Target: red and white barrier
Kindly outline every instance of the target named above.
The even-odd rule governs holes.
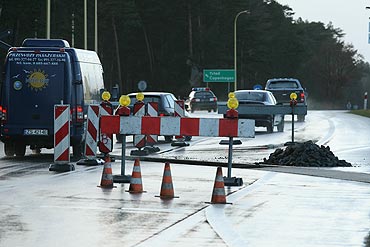
[[[158,103],[156,102],[148,102],[147,107],[147,116],[155,117],[158,116]],[[152,146],[158,142],[158,135],[147,135],[146,138],[146,143],[150,146]]]
[[[103,132],[100,132],[99,145],[98,144],[100,152],[104,153],[108,153],[112,151],[113,147],[113,135],[108,135]],[[100,105],[100,116],[109,116],[113,114],[113,108],[110,102],[103,101]]]
[[[240,119],[236,118],[230,119],[224,118],[220,119],[214,118],[193,118],[167,117],[153,117],[145,116],[141,117],[133,116],[124,117],[116,116],[101,116],[101,129],[102,133],[110,133],[108,134],[119,133],[129,135],[152,135],[150,134],[161,135],[204,136],[215,137],[246,137],[253,138],[255,135],[255,121],[248,119]]]
[[[69,105],[55,105],[54,108],[54,162],[57,164],[64,164],[70,162],[70,155],[69,151],[70,145],[70,109]]]
[[[133,115],[139,117],[145,116],[145,106],[144,102],[139,101],[134,104],[133,111]],[[140,149],[146,146],[146,136],[144,135],[134,135],[133,138],[133,142],[134,146]]]
[[[76,170],[75,169],[74,165],[69,163],[70,161],[70,105],[55,105],[54,108],[54,163],[49,166],[49,171],[64,172]]]
[[[99,122],[100,106],[98,105],[90,105],[88,106],[87,119],[87,125],[85,141],[85,147],[84,154],[86,158],[90,160],[95,159],[96,159],[97,151],[98,132],[99,128]]]

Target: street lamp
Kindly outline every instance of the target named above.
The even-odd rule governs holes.
[[[234,71],[235,75],[234,90],[235,92],[237,89],[237,47],[236,49],[237,43],[237,38],[236,34],[237,20],[240,15],[244,13],[251,13],[247,10],[245,10],[240,12],[235,16],[234,23]]]

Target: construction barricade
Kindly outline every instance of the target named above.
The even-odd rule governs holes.
[[[55,105],[54,108],[54,163],[49,166],[49,171],[63,172],[76,170],[73,164],[70,164],[70,105]]]
[[[177,117],[185,117],[185,105],[183,100],[176,100],[174,106],[174,116]],[[172,140],[171,146],[189,146],[189,143],[185,142],[185,137],[183,136],[175,136],[175,140],[173,142]]]
[[[104,163],[103,159],[97,157],[97,145],[99,134],[99,124],[100,110],[100,106],[98,105],[90,105],[88,106],[87,117],[87,124],[85,134],[84,158],[80,160],[75,164],[80,165],[99,165]]]

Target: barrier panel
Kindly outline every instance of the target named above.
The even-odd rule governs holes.
[[[111,152],[113,148],[113,135],[111,134],[107,134],[103,132],[100,131],[100,135],[98,147],[99,147],[99,151],[105,154]],[[112,104],[108,101],[103,101],[100,105],[100,116],[109,116],[113,114],[113,108]]]
[[[75,169],[73,164],[70,164],[70,105],[55,105],[54,108],[54,163],[49,166],[49,171],[56,171],[60,172],[71,171]]]
[[[88,107],[87,118],[87,126],[85,132],[85,141],[84,156],[85,158],[80,160],[75,164],[79,165],[96,165],[103,164],[105,160],[98,158],[97,157],[97,145],[99,137],[99,125],[100,109],[100,105],[89,105]]]
[[[216,119],[218,118],[193,118],[167,117],[155,117],[145,116],[141,117],[133,116],[122,117],[118,116],[101,116],[101,129],[102,133],[113,134],[119,133],[129,135],[149,135],[147,134],[164,135],[203,136],[216,137],[239,137],[254,138],[255,135],[254,128],[255,121],[250,119],[226,118]]]

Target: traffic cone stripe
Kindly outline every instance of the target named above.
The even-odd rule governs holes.
[[[225,192],[223,188],[214,188],[213,193],[213,195],[218,195],[216,196],[220,195],[223,195],[224,197],[225,193]]]
[[[131,178],[130,182],[133,184],[141,184],[142,182],[141,178]]]
[[[171,184],[166,183],[162,185],[162,190],[165,190],[163,189],[168,190],[172,190],[173,189],[173,185]]]

